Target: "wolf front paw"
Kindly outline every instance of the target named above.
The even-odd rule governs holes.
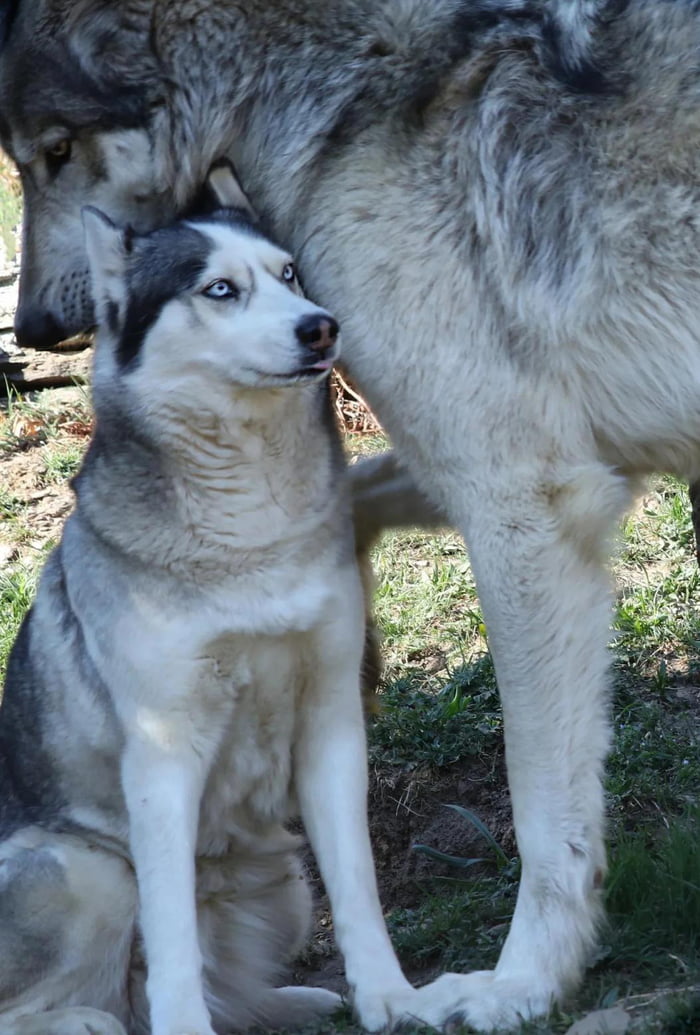
[[[551,988],[537,985],[536,981],[525,983],[512,979],[496,977],[495,971],[479,971],[466,974],[446,974],[417,990],[419,997],[417,1011],[423,1022],[441,1028],[448,1024],[467,1024],[479,1032],[508,1031],[519,1028],[522,1022],[547,1014],[556,997]]]
[[[429,1025],[439,1030],[449,1030],[453,1025],[466,1024],[480,1032],[507,1031],[519,1027],[521,1022],[548,1013],[554,997],[550,990],[505,979],[496,979],[494,971],[482,971],[468,974],[445,974],[433,982],[418,989],[408,987],[388,992],[355,996],[353,1005],[360,1023],[370,1032],[391,1031],[405,1024]]]

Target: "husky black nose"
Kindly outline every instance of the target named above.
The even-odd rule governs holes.
[[[335,319],[327,314],[313,314],[302,318],[296,326],[295,330],[297,338],[301,344],[315,351],[324,351],[332,346],[339,333],[339,326]]]
[[[33,310],[23,311],[18,308],[14,323],[15,336],[19,345],[38,349],[49,348],[64,340],[68,335],[66,331],[50,313]]]

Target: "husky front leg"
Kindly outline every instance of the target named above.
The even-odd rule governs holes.
[[[122,779],[129,817],[131,850],[136,871],[140,903],[140,922],[144,940],[148,972],[147,990],[150,1007],[152,1035],[213,1035],[203,993],[202,960],[198,939],[195,888],[195,856],[200,803],[206,772],[205,762],[191,745],[169,731],[168,722],[155,715],[144,716],[141,729],[128,736],[122,767]]]
[[[366,741],[359,688],[359,668],[362,649],[362,599],[355,571],[342,581],[337,613],[318,632],[313,683],[308,689],[304,699],[295,754],[295,781],[302,815],[330,900],[336,938],[343,957],[354,1008],[362,1027],[374,1032],[410,1022],[441,1025],[454,1013],[462,1000],[449,991],[435,995],[414,989],[405,978],[390,941],[380,905],[368,829]]]
[[[465,529],[493,655],[504,714],[507,766],[517,840],[522,860],[522,877],[512,925],[495,970],[467,975],[445,975],[422,992],[454,1003],[465,1021],[481,1031],[517,1026],[522,1020],[544,1013],[579,981],[595,940],[601,914],[600,891],[605,871],[602,774],[609,738],[608,726],[607,649],[611,608],[609,578],[606,568],[608,538],[614,521],[629,502],[631,492],[626,480],[595,461],[575,469],[534,473],[527,482],[501,469],[497,491],[482,484],[471,503]]]
[[[366,743],[359,684],[363,636],[362,605],[360,584],[354,571],[345,578],[338,577],[343,603],[318,633],[313,680],[304,697],[295,752],[295,782],[303,820],[330,899],[336,939],[343,956],[354,1007],[362,1025],[372,1032],[403,1019],[411,1019],[414,991],[404,976],[390,942],[379,900],[367,822],[367,776]]]

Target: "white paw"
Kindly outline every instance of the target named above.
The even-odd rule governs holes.
[[[274,1028],[298,1028],[313,1024],[341,1009],[344,1003],[340,996],[324,988],[301,986],[287,986],[268,990],[259,1000],[257,1010],[267,1029]]]
[[[392,990],[373,991],[369,992],[356,990],[352,999],[353,1010],[362,1027],[369,1032],[377,1032],[391,1029],[402,1022],[418,1020],[413,1013],[416,991],[407,983],[399,988]]]
[[[536,989],[533,983],[526,984],[508,979],[496,979],[494,971],[482,971],[468,974],[446,974],[429,984],[418,989],[405,987],[392,991],[356,994],[353,1005],[360,1023],[370,1032],[390,1030],[402,1024],[421,1024],[443,1029],[448,1022],[468,1024],[478,1031],[508,1030],[519,1027],[520,1022],[548,1013],[553,997],[550,991]]]
[[[344,1005],[343,1000],[341,996],[326,989],[318,987],[308,987],[304,989],[305,995],[305,1001],[312,1010],[320,1017],[328,1016],[339,1011]]]
[[[512,979],[495,977],[495,971],[479,971],[466,974],[446,974],[417,990],[420,999],[417,1005],[417,1013],[423,1022],[440,1028],[448,1021],[466,1023],[478,1031],[489,1032],[496,1030],[507,1031],[520,1026],[521,1022],[546,1014],[551,1007],[554,997],[551,988],[539,987],[535,981],[525,983]]]

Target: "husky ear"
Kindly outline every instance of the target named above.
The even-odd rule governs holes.
[[[130,249],[131,231],[121,229],[99,210],[91,206],[85,206],[82,210],[82,219],[95,309],[99,323],[106,322],[112,332],[116,332],[123,311],[126,294],[125,276],[127,259]]]
[[[239,209],[243,211],[252,222],[258,222],[257,215],[242,187],[232,164],[229,160],[223,159],[216,162],[211,166],[206,181],[206,186],[219,207]]]

